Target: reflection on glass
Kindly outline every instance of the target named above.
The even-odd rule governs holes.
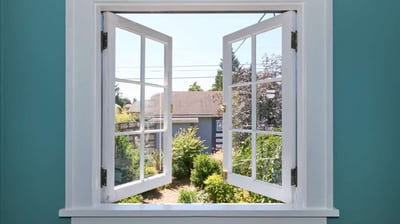
[[[140,81],[140,62],[141,40],[140,36],[124,30],[122,29],[116,28],[115,39],[116,37],[115,56],[115,64],[116,68],[115,75],[116,78],[127,79],[136,81]]]
[[[256,141],[256,179],[258,180],[280,185],[282,184],[282,136],[276,135],[261,134],[257,134]]]
[[[163,118],[164,110],[163,106],[164,88],[155,87],[149,86],[145,86],[145,95],[146,99],[145,104],[145,128],[146,130],[150,130],[163,129],[163,125],[164,123]]]
[[[252,117],[251,116],[251,85],[246,85],[242,86],[232,87],[232,127],[235,129],[251,129],[252,122],[251,121]]]
[[[164,44],[155,41],[150,39],[146,38],[146,42],[145,46],[146,50],[145,63],[145,81],[146,83],[150,83],[162,85],[164,84],[164,73],[165,75],[164,68]]]
[[[251,38],[247,38],[236,42],[232,44],[232,84],[239,83],[250,82],[251,80],[251,63],[252,65],[251,56]]]
[[[257,101],[256,108],[257,108],[256,112],[257,116],[256,118],[257,122],[257,130],[276,131],[282,131],[282,87],[281,82],[272,82],[268,83],[261,83],[256,85],[257,93]]]
[[[251,135],[250,133],[238,132],[233,132],[232,135],[232,172],[238,174],[245,176],[251,177],[252,168],[251,163],[251,157],[252,153],[251,146]]]
[[[115,85],[115,131],[117,132],[134,131],[139,130],[140,124],[140,102],[138,101],[140,98],[140,85],[133,84],[121,82],[116,82]]]
[[[116,136],[115,139],[115,185],[118,185],[141,179],[140,178],[140,135],[124,135],[120,136]]]
[[[232,172],[238,174],[246,176],[251,177],[252,173],[252,144],[251,135],[250,133],[238,132],[233,132],[232,135]]]
[[[256,68],[257,80],[262,80],[276,78],[281,78],[282,74],[282,69],[281,71],[282,63],[282,29],[283,28],[279,27],[274,29],[257,35],[256,38]]]
[[[145,149],[144,153],[145,165],[145,178],[153,176],[159,174],[163,172],[163,142],[162,135],[164,133],[150,133],[145,135]]]

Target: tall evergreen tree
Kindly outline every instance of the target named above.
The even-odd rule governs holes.
[[[208,91],[222,91],[223,89],[223,61],[221,58],[219,65],[220,69],[217,70],[217,75],[216,75],[214,84],[212,84],[212,88]],[[239,70],[240,66],[241,66],[239,61],[234,52],[232,52],[232,70],[235,71]]]

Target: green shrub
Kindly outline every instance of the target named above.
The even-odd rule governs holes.
[[[145,177],[153,176],[154,175],[158,174],[158,170],[154,167],[145,167]]]
[[[179,191],[179,194],[178,203],[194,203],[198,202],[197,195],[197,194],[196,190],[184,189],[183,189]]]
[[[222,168],[222,164],[217,160],[213,158],[206,154],[202,154],[197,156],[194,160],[193,165],[193,169],[191,173],[190,179],[193,185],[197,187],[204,188],[204,181],[210,176],[215,173],[220,175],[221,173]]]
[[[140,193],[139,195],[135,195],[124,199],[122,199],[116,202],[117,203],[142,203],[143,199],[143,197]]]
[[[221,175],[215,174],[214,174],[210,176],[204,181],[205,187],[205,192],[208,196],[208,202],[219,203],[231,203],[236,202],[235,199],[235,194],[234,187],[231,185],[224,183]]]
[[[190,176],[190,172],[188,167],[184,164],[184,162],[180,160],[175,160],[177,161],[173,161],[172,166],[172,174],[175,178],[179,179],[183,179],[188,177]]]
[[[115,136],[115,160],[116,176],[115,183],[120,184],[128,182],[137,179],[136,173],[137,173],[139,169],[140,159],[140,150],[135,148],[133,144],[129,140],[128,136]]]
[[[260,180],[276,184],[282,184],[282,136],[265,134],[258,134],[256,141],[256,174],[257,180]],[[236,133],[235,138],[240,139],[233,147],[232,172],[246,176],[252,176],[252,149],[251,136],[245,137],[247,136],[241,133]]]
[[[181,178],[190,177],[190,171],[193,167],[193,161],[195,157],[207,148],[203,145],[204,141],[200,139],[200,138],[196,136],[198,128],[190,128],[186,129],[181,129],[175,136],[173,140],[173,159],[172,163],[176,165],[173,166],[173,175],[178,173],[183,175],[174,176],[177,178]],[[174,169],[180,169],[175,171]]]

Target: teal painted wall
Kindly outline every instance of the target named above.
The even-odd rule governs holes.
[[[2,131],[3,127],[2,122],[3,121],[2,116],[3,113],[1,108],[3,108],[3,92],[2,94],[3,87],[2,89],[3,80],[2,82],[3,77],[3,73],[2,71],[3,67],[2,62],[3,62],[2,58],[3,52],[2,46],[3,20],[3,16],[2,9],[3,1],[0,1],[0,224],[2,223],[1,218],[3,215],[3,211],[2,206],[3,202],[2,197],[3,193],[2,174],[2,164],[3,164],[2,160],[3,156],[2,157],[3,147],[3,143],[2,136],[3,138]]]
[[[2,7],[0,12],[3,22],[1,27],[2,49],[2,63],[1,76],[4,83],[1,87],[2,99],[1,109],[2,149],[1,197],[2,208],[1,223],[8,224],[43,223],[43,224],[68,223],[68,220],[58,219],[58,209],[64,206],[64,119],[65,51],[65,18],[65,3],[61,0],[1,0]]]
[[[334,156],[335,204],[341,211],[341,218],[330,220],[329,224],[366,223],[370,224],[383,223],[399,223],[400,175],[398,166],[400,157],[400,99],[400,47],[399,43],[400,27],[400,1],[394,0],[381,1],[377,0],[334,0]]]
[[[337,219],[329,219],[329,224],[353,224],[397,223],[398,203],[400,199],[400,175],[398,171],[397,161],[400,157],[399,137],[400,116],[400,73],[398,69],[400,62],[400,47],[397,36],[400,35],[400,2],[396,0],[334,0],[334,119],[335,205],[341,210],[341,217]],[[0,0],[0,46],[2,58],[0,58],[0,115],[1,133],[0,174],[1,224],[44,223],[42,224],[69,223],[69,219],[58,219],[58,211],[64,204],[64,72],[65,68],[64,7],[64,1],[44,0]]]

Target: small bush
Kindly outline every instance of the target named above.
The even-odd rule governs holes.
[[[215,174],[214,174],[210,176],[204,181],[205,187],[205,192],[208,196],[208,202],[219,203],[234,203],[235,201],[235,191],[233,186],[228,184],[224,183],[221,175]]]
[[[196,190],[184,189],[183,189],[179,191],[179,194],[178,203],[194,203],[198,202],[197,195],[197,194]]]
[[[179,179],[183,179],[187,177],[189,177],[190,173],[189,169],[182,160],[176,160],[178,161],[173,161],[172,166],[172,174],[175,178]]]
[[[174,176],[179,179],[182,178],[190,177],[190,171],[193,167],[193,162],[194,158],[206,149],[207,147],[204,146],[204,141],[197,136],[196,136],[198,128],[190,128],[186,129],[181,129],[175,136],[173,140],[173,159],[172,163],[175,164],[172,169],[180,169],[172,172],[174,173],[185,174],[184,176]]]
[[[193,165],[193,169],[191,173],[190,179],[192,183],[194,186],[199,187],[203,189],[204,187],[204,181],[210,176],[215,173],[220,175],[221,173],[222,168],[222,164],[217,160],[213,158],[206,154],[202,154],[197,156],[194,160]]]
[[[153,176],[154,175],[158,174],[158,170],[154,167],[145,167],[145,177]]]
[[[124,199],[122,199],[116,202],[117,203],[142,203],[143,199],[143,197],[140,193],[139,195],[135,195]]]

